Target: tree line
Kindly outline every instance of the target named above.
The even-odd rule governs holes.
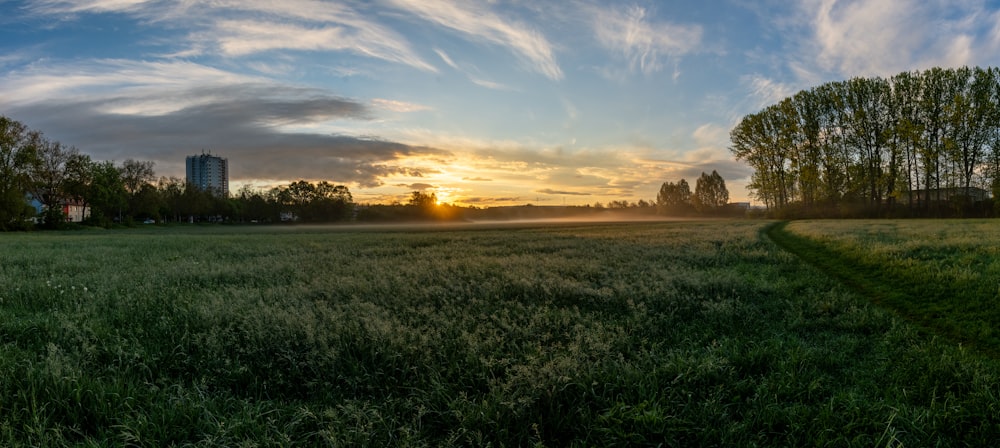
[[[230,197],[199,188],[175,177],[158,177],[154,174],[154,162],[128,159],[119,164],[111,161],[96,161],[76,148],[47,138],[42,133],[8,117],[0,115],[0,230],[22,230],[37,226],[44,228],[59,228],[65,226],[67,218],[62,207],[68,203],[80,208],[86,224],[102,226],[140,222],[248,221],[271,222],[286,220],[309,222],[332,222],[353,218],[354,202],[347,187],[326,182],[308,182],[303,180],[265,190],[244,187],[237,195]],[[37,211],[32,202],[37,203],[42,212]]]
[[[693,195],[683,178],[679,184],[664,183],[656,201],[635,201],[617,200],[580,207],[512,207],[488,209],[441,204],[433,192],[413,191],[405,203],[356,205],[349,188],[326,181],[313,182],[302,180],[264,190],[245,185],[232,195],[221,195],[173,177],[156,177],[153,161],[127,159],[122,162],[96,161],[76,148],[46,138],[42,133],[0,114],[0,230],[23,230],[35,227],[60,228],[68,226],[64,206],[68,203],[80,209],[84,224],[107,227],[145,222],[249,222],[266,223],[289,222],[321,223],[346,221],[385,222],[421,220],[428,221],[555,217],[566,215],[591,215],[607,210],[643,215],[659,213],[668,214],[719,213],[729,201],[724,180],[714,170],[710,176],[702,172]]]
[[[730,133],[732,154],[755,170],[748,185],[751,195],[771,210],[811,215],[860,214],[886,216],[920,216],[982,209],[989,211],[987,192],[1000,193],[1000,69],[963,67],[952,69],[934,68],[924,71],[904,72],[888,78],[874,77],[831,82],[803,91],[743,118]]]

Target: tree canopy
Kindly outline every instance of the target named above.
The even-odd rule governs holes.
[[[703,172],[696,183],[696,187],[694,195],[692,198],[692,204],[698,211],[702,212],[719,210],[727,205],[729,201],[729,194],[723,178],[714,169],[710,175]]]
[[[807,210],[835,210],[850,206],[861,207],[870,213],[905,210],[913,212],[927,211],[945,199],[971,201],[982,196],[976,192],[986,190],[1000,191],[1000,74],[996,68],[963,67],[954,69],[935,68],[925,71],[904,72],[889,78],[860,78],[828,83],[803,91],[743,118],[731,132],[731,153],[754,169],[749,188],[752,196],[773,210],[795,206]]]

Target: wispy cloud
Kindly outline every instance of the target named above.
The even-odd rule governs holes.
[[[185,58],[215,54],[231,57],[241,57],[263,52],[283,50],[348,52],[357,55],[403,64],[427,72],[437,72],[437,68],[422,59],[405,38],[394,30],[368,18],[347,4],[312,0],[288,0],[277,2],[258,0],[219,0],[208,2],[141,0],[45,0],[31,4],[29,10],[36,14],[56,16],[111,12],[130,14],[147,22],[169,22],[175,27],[189,30],[186,40],[188,48],[172,50],[167,56]]]
[[[769,105],[774,104],[794,94],[798,89],[791,85],[777,81],[761,74],[752,74],[741,76],[740,82],[748,91],[749,95],[748,100],[753,103],[749,106],[753,109],[759,109]]]
[[[464,74],[473,84],[490,89],[497,90],[503,90],[508,91],[515,90],[510,87],[500,83],[484,79],[481,76],[473,74],[473,70],[466,69],[454,61],[445,51],[438,48],[433,49],[438,55],[448,66]]]
[[[708,123],[700,126],[692,133],[692,137],[698,148],[707,147],[725,147],[729,142],[728,130],[714,123]]]
[[[535,192],[543,194],[554,195],[567,195],[584,196],[588,196],[592,193],[563,190],[558,190],[547,188],[543,189],[535,190]]]
[[[143,6],[151,3],[155,3],[155,0],[36,0],[29,5],[29,9],[37,13],[52,14],[66,14],[96,12],[116,12],[135,11]]]
[[[647,9],[639,6],[622,7],[595,7],[590,8],[592,25],[598,42],[604,47],[625,60],[630,70],[650,74],[664,69],[665,61],[697,50],[702,42],[702,28],[698,25],[675,24],[663,22],[653,22]]]
[[[160,113],[179,109],[207,99],[202,97],[177,95],[172,93],[192,90],[198,87],[266,82],[264,78],[241,75],[189,62],[176,61],[162,62],[146,62],[113,59],[84,62],[50,63],[39,62],[18,71],[8,72],[0,86],[0,105],[11,106],[43,100],[58,100],[77,101],[95,98],[108,98],[109,105],[115,99],[120,107],[124,102],[137,109],[134,113]]]
[[[473,77],[472,78],[470,74],[470,81],[475,84],[486,88],[494,90],[509,91],[515,91],[516,89],[506,85],[496,82],[488,80]]]
[[[956,66],[970,64],[992,65],[998,62],[996,52],[1000,47],[1000,41],[988,37],[998,29],[998,15],[987,10],[983,1],[952,1],[900,2],[892,0],[857,0],[853,1],[813,0],[800,4],[800,13],[804,23],[812,32],[802,49],[801,59],[815,63],[822,69],[844,77],[857,76],[886,76],[909,70],[928,68],[932,66]]]
[[[207,31],[192,34],[191,39],[197,43],[214,45],[221,54],[229,56],[244,56],[255,53],[278,50],[331,51],[344,51],[360,55],[404,64],[427,72],[436,72],[437,68],[418,57],[404,40],[395,38],[393,33],[379,27],[357,28],[336,24],[323,24],[317,25],[284,23],[273,21],[245,20],[219,20]]]
[[[404,113],[421,111],[430,110],[430,107],[418,104],[395,100],[376,98],[371,101],[374,106],[378,108],[395,112],[400,112]]]
[[[542,33],[522,23],[502,18],[492,11],[489,3],[455,2],[447,0],[390,0],[394,5],[425,20],[458,32],[474,39],[506,47],[525,62],[529,68],[554,80],[561,80],[564,75],[556,60],[552,46]]]
[[[449,66],[455,69],[460,69],[459,67],[451,58],[445,51],[438,48],[433,49],[445,63]]]

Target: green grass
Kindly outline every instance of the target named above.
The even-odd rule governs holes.
[[[761,222],[704,222],[420,228],[155,228],[130,231],[18,234],[0,235],[0,446],[290,446],[450,446],[819,445],[868,446],[989,445],[1000,435],[1000,366],[995,359],[924,333],[770,242]]]
[[[798,254],[841,278],[881,304],[890,308],[934,333],[977,348],[994,356],[1000,355],[1000,255],[1000,231],[995,220],[907,220],[903,221],[799,221],[775,228],[771,235]]]

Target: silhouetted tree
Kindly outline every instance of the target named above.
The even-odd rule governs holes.
[[[720,210],[729,203],[729,194],[724,181],[714,169],[711,176],[703,172],[696,183],[696,187],[692,202],[696,210],[702,213],[710,213]]]
[[[308,222],[330,222],[349,219],[353,211],[352,195],[346,186],[340,185],[334,185],[326,181],[322,181],[314,184],[304,180],[300,180],[285,186],[272,189],[271,194],[275,203],[279,204],[283,212],[292,214],[293,219]]]
[[[419,218],[428,219],[434,217],[434,209],[437,205],[437,198],[435,193],[426,193],[419,191],[413,191],[407,204],[413,211],[414,217]]]
[[[664,182],[661,187],[657,196],[656,204],[660,212],[666,214],[680,214],[688,212],[691,206],[691,191],[689,185],[685,179],[680,179],[677,183],[669,182]]]

